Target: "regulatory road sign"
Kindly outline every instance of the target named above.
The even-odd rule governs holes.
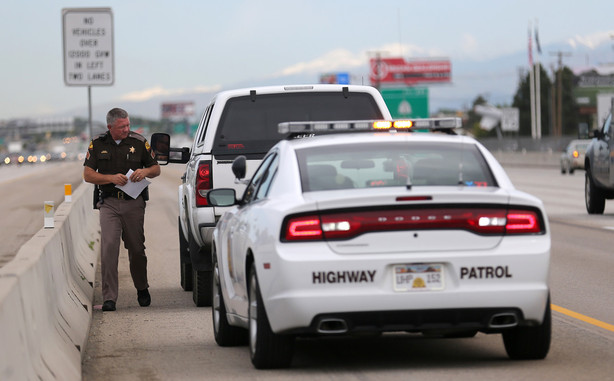
[[[380,90],[383,98],[388,107],[393,118],[429,118],[428,95],[428,88],[422,88],[408,87],[406,88],[385,88]]]
[[[519,132],[519,108],[502,108],[501,125],[501,130],[507,132]]]
[[[114,84],[114,56],[113,33],[113,17],[111,8],[66,8],[62,10],[63,34],[64,81],[67,86],[109,86]]]

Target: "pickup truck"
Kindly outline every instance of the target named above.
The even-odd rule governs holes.
[[[601,129],[593,131],[593,136],[585,155],[585,202],[588,214],[603,214],[605,207],[605,199],[614,199],[614,129],[612,112],[610,112]]]
[[[178,190],[179,215],[178,219],[180,274],[181,286],[184,290],[193,292],[193,301],[198,306],[210,306],[212,299],[212,261],[211,252],[212,234],[218,220],[227,208],[209,206],[206,198],[207,192],[214,188],[233,188],[241,195],[246,185],[235,183],[230,167],[237,156],[242,155],[247,158],[247,178],[252,175],[269,149],[280,140],[278,124],[283,122],[300,121],[391,119],[390,113],[380,93],[374,87],[351,85],[303,85],[299,86],[267,86],[225,91],[216,94],[203,113],[191,147],[173,148],[169,136],[164,134],[153,134],[152,143],[160,163],[186,163],[186,169]],[[156,148],[158,142],[167,147],[163,152]],[[169,158],[165,162],[161,157]]]

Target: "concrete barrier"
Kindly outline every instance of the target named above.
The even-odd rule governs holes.
[[[54,228],[43,228],[21,248],[13,260],[0,269],[0,380],[80,380],[82,355],[87,342],[92,314],[92,304],[94,292],[94,280],[99,252],[99,229],[98,214],[92,211],[92,184],[82,183],[74,193],[70,203],[64,202],[57,209],[54,216]]]

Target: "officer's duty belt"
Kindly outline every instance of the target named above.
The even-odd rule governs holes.
[[[102,192],[102,195],[103,199],[106,198],[111,198],[123,200],[132,200],[134,199],[124,192],[120,190],[115,190],[111,192]]]

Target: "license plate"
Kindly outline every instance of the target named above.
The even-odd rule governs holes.
[[[393,286],[395,291],[431,291],[444,289],[444,268],[442,264],[436,264],[422,263],[420,264],[409,264],[395,265],[394,268]]]

